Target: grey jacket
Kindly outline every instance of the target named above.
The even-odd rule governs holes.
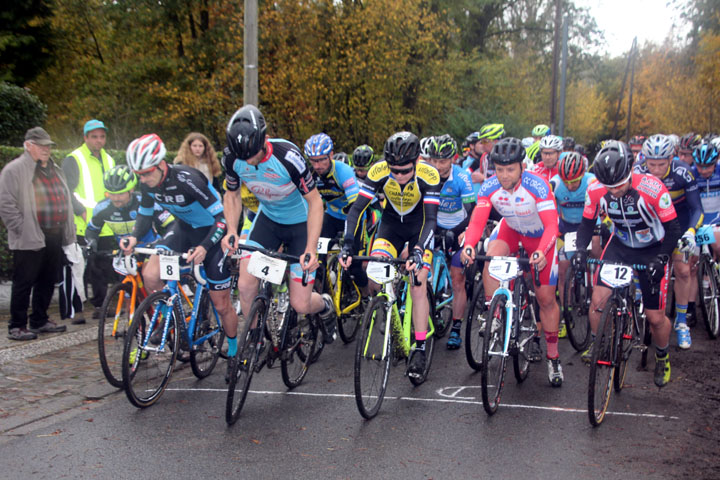
[[[45,238],[37,219],[37,211],[33,181],[36,166],[36,162],[26,150],[22,155],[6,165],[0,173],[0,216],[8,231],[8,242],[10,250],[38,250],[45,247]],[[68,245],[75,242],[75,227],[71,201],[72,195],[68,188],[62,169],[50,160],[65,188],[68,205],[68,218],[64,232],[63,245]]]

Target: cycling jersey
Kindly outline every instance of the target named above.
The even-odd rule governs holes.
[[[440,199],[437,217],[437,227],[448,230],[454,230],[459,229],[459,233],[463,231],[467,223],[471,211],[475,202],[475,196],[469,176],[465,171],[456,165],[453,165],[447,178],[440,181],[443,183],[440,193]]]
[[[438,171],[433,167],[425,163],[421,162],[416,165],[414,178],[404,185],[400,185],[391,172],[388,163],[383,161],[373,165],[369,171],[367,177],[359,181],[360,189],[357,199],[350,210],[347,217],[344,236],[346,244],[352,242],[359,224],[360,217],[373,198],[381,191],[387,200],[382,215],[382,224],[390,221],[401,226],[405,223],[420,222],[420,232],[417,245],[426,248],[430,248],[433,232],[436,226],[436,219],[441,186]]]
[[[326,214],[337,219],[345,220],[346,216],[347,206],[353,202],[357,197],[359,189],[356,180],[353,168],[344,163],[331,160],[331,165],[329,171],[324,175],[314,175],[316,183],[319,192],[325,202],[326,208]]]
[[[276,223],[289,225],[306,222],[308,211],[307,201],[303,197],[315,188],[315,181],[297,146],[287,140],[279,139],[270,139],[265,143],[266,155],[256,167],[235,157],[226,146],[222,162],[226,172],[226,182],[228,191],[237,191],[240,187],[241,182],[247,185],[249,190],[257,197],[260,203],[259,210]]]
[[[691,172],[689,166],[683,162],[673,160],[664,176],[660,179],[667,189],[669,193],[676,211],[677,216],[684,231],[690,228],[697,230],[703,222],[703,210],[695,178]],[[645,162],[634,166],[634,173],[649,174],[649,171]]]
[[[530,171],[542,177],[549,183],[551,179],[556,175],[558,175],[558,168],[559,160],[554,167],[550,168],[545,167],[544,162],[540,161],[532,167],[531,167]]]
[[[577,241],[578,249],[586,247],[589,243],[595,226],[595,221],[601,211],[606,213],[614,227],[614,235],[620,243],[628,247],[637,249],[654,248],[657,253],[671,254],[682,232],[670,194],[664,184],[654,176],[636,173],[632,175],[631,188],[620,198],[613,197],[602,183],[593,182],[588,187],[582,221],[578,230]]]
[[[226,231],[226,227],[222,203],[218,192],[201,172],[193,168],[182,165],[167,165],[167,172],[165,177],[158,186],[151,188],[141,183],[141,203],[138,211],[139,215],[132,235],[139,239],[144,237],[150,229],[156,203],[167,210],[175,216],[176,220],[195,228],[215,226],[209,229],[205,238],[200,244],[207,250],[222,239]]]
[[[524,237],[541,239],[537,247],[547,255],[551,249],[554,250],[558,233],[558,214],[554,197],[549,184],[541,177],[531,172],[523,171],[519,182],[511,192],[503,189],[496,175],[485,181],[481,187],[478,194],[477,205],[472,215],[465,238],[465,246],[474,247],[480,239],[484,230],[492,208],[498,212],[508,227]]]
[[[132,233],[134,229],[142,196],[139,192],[133,192],[128,204],[122,207],[115,207],[110,199],[106,199],[97,204],[93,211],[92,217],[87,226],[86,239],[99,238],[100,232],[104,225],[108,225],[117,240]],[[171,213],[156,203],[153,209],[152,222],[154,229],[150,229],[144,237],[137,240],[140,245],[152,242],[161,236],[175,219]]]
[[[479,159],[470,155],[462,162],[462,169],[465,170],[470,178],[474,171],[479,170],[484,173],[485,178],[494,175],[494,168],[491,174],[488,174],[488,164],[489,162],[487,153],[483,153]],[[482,182],[472,182],[473,192],[476,197]]]
[[[696,180],[704,214],[703,223],[707,225],[716,224],[720,219],[720,163],[716,165],[712,175],[708,178],[702,178],[694,164],[692,168],[692,172]]]
[[[595,175],[586,172],[582,178],[579,188],[574,191],[570,191],[566,186],[559,175],[552,177],[550,182],[556,199],[560,218],[560,233],[564,234],[570,231],[575,231],[582,220],[583,211],[585,203],[585,196],[589,183],[595,180]]]

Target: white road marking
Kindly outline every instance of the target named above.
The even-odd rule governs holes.
[[[354,394],[312,393],[312,392],[249,390],[248,393],[264,395],[279,395],[336,398],[355,398]],[[409,397],[385,396],[384,400],[394,400],[424,402],[449,403],[463,404],[482,405],[482,401],[468,400],[464,398],[475,398],[473,397],[439,398],[421,398]],[[513,404],[501,403],[500,408],[513,408],[539,410],[570,413],[578,413],[587,414],[587,410],[574,408],[560,407],[552,407],[535,405]],[[648,413],[617,412],[607,411],[605,415],[612,415],[645,418],[653,418],[679,420],[679,417]],[[221,392],[226,393],[228,389],[208,388],[167,388],[166,391],[195,392]]]

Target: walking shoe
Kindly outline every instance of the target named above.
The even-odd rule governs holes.
[[[683,323],[679,323],[676,328],[677,338],[678,347],[682,349],[689,349],[691,346],[691,339],[690,330],[688,326]]]
[[[567,336],[567,328],[564,321],[562,319],[559,324],[558,337],[559,338],[566,338]]]
[[[588,347],[581,355],[581,359],[584,363],[589,364],[592,362],[593,350],[594,345],[594,341],[591,341]]]
[[[30,331],[24,328],[16,328],[9,329],[8,339],[12,340],[21,341],[25,341],[32,340],[37,338],[37,334]]]
[[[54,333],[65,332],[67,328],[65,325],[59,325],[52,321],[48,320],[45,324],[40,327],[34,328],[30,326],[29,330],[34,333]]]
[[[408,371],[408,375],[415,378],[421,378],[423,374],[426,367],[426,353],[424,349],[422,350],[413,350],[409,363]]]
[[[229,384],[233,369],[234,369],[235,365],[237,362],[237,356],[231,356],[230,358],[229,356],[227,363],[227,367],[224,379],[226,384]]]
[[[663,387],[669,382],[671,374],[671,369],[669,357],[669,354],[662,358],[658,358],[657,353],[655,357],[656,361],[654,376],[654,380],[655,384],[659,387]]]
[[[530,345],[528,355],[528,360],[533,363],[542,361],[542,350],[540,344],[539,339],[535,338],[530,342]]]
[[[451,331],[448,341],[446,346],[448,350],[453,350],[458,349],[461,347],[462,341],[461,337],[459,333],[455,331]]]
[[[549,382],[552,387],[561,387],[564,379],[561,363],[559,357],[554,359],[547,359],[548,374],[548,378]]]
[[[336,333],[336,322],[334,305],[329,294],[325,293],[321,295],[326,308],[318,314],[321,320],[322,320],[320,324],[324,338],[325,344],[330,344],[334,341]]]
[[[86,324],[86,320],[84,317],[82,313],[78,313],[72,320],[71,323],[74,325]]]

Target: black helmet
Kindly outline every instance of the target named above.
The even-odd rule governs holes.
[[[596,156],[593,165],[593,172],[599,182],[607,186],[617,186],[628,180],[633,168],[633,157],[628,145],[621,141],[609,140],[603,147]]]
[[[352,166],[362,168],[369,168],[374,162],[374,150],[368,145],[359,145],[354,151],[352,155]]]
[[[257,154],[263,147],[265,143],[266,131],[266,123],[262,114],[255,106],[248,104],[239,109],[232,117],[229,122],[226,130],[226,134],[229,150],[241,160],[246,160]]]
[[[394,134],[388,138],[384,146],[384,156],[388,165],[393,166],[401,166],[413,163],[417,160],[420,154],[420,145],[418,137],[411,132],[403,131]]]
[[[509,165],[513,163],[520,163],[525,159],[526,153],[520,139],[512,137],[508,137],[499,141],[493,148],[490,154],[490,160],[496,165]]]
[[[435,137],[431,137],[431,140],[429,144],[429,157],[439,159],[453,159],[457,153],[457,145],[455,140],[448,134]]]
[[[137,177],[133,171],[126,165],[118,165],[105,172],[103,179],[104,186],[107,192],[115,194],[131,191],[137,186]]]
[[[570,151],[574,150],[576,143],[574,138],[572,137],[564,137],[563,140],[563,148]]]

